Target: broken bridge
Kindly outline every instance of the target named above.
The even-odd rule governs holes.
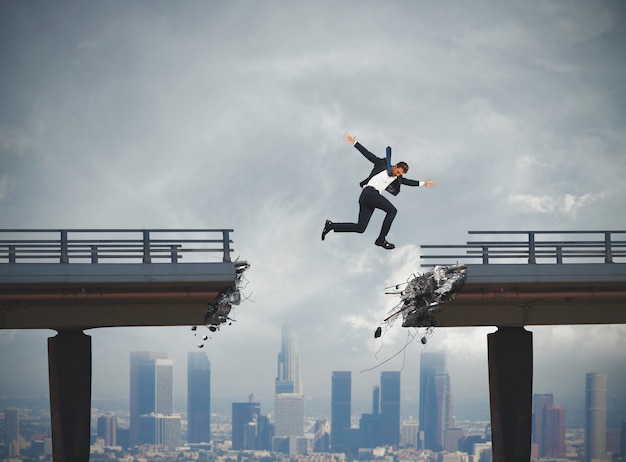
[[[137,326],[178,326],[207,325],[215,329],[228,320],[231,304],[238,304],[239,283],[248,263],[231,260],[231,229],[107,229],[48,229],[44,230],[0,229],[0,329],[55,329],[58,335],[48,339],[49,380],[53,446],[53,460],[58,461],[84,461],[89,460],[92,356],[91,339],[83,330],[101,327]]]
[[[626,324],[626,231],[470,231],[469,235],[479,235],[482,239],[458,245],[421,245],[423,266],[463,265],[467,270],[464,285],[452,300],[446,302],[435,315],[437,327],[496,326],[498,330],[488,335],[488,354],[493,456],[495,462],[530,461],[531,441],[533,361],[532,334],[524,327],[536,325],[613,324]]]

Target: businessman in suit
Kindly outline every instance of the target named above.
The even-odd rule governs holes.
[[[348,142],[352,143],[373,165],[372,170],[367,178],[360,183],[362,190],[359,200],[359,214],[357,223],[336,223],[326,219],[321,237],[322,241],[330,231],[339,232],[352,232],[363,233],[366,228],[375,209],[381,209],[386,213],[380,233],[374,244],[385,249],[394,249],[395,245],[387,241],[386,237],[397,212],[395,206],[381,194],[385,190],[396,196],[400,191],[400,185],[434,187],[434,182],[430,179],[423,181],[412,180],[402,177],[408,172],[409,166],[403,161],[391,166],[391,148],[387,148],[386,158],[380,158],[376,156],[356,141],[356,137],[346,132],[343,137]]]

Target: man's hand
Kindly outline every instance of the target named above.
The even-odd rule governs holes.
[[[348,133],[349,132],[344,132],[343,137],[344,140],[354,145],[356,141],[356,136],[353,136]]]
[[[427,179],[429,180],[424,181],[423,186],[429,187],[432,188],[435,186],[435,182],[431,179]]]

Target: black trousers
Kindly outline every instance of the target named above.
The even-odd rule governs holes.
[[[387,213],[384,219],[378,239],[385,239],[389,231],[397,212],[396,208],[389,200],[384,197],[373,187],[367,187],[363,189],[359,198],[359,214],[357,223],[333,223],[332,228],[334,232],[350,232],[363,233],[367,227],[368,224],[375,209],[381,209]]]

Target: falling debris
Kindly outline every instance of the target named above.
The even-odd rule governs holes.
[[[376,330],[374,336],[375,338],[379,338],[382,334],[382,329],[379,325]]]
[[[384,321],[388,328],[398,318],[402,315],[402,327],[426,328],[426,335],[421,336],[421,344],[427,344],[427,335],[431,334],[433,329],[436,325],[436,313],[441,310],[441,305],[455,298],[465,281],[467,270],[466,265],[457,265],[453,266],[436,266],[433,270],[420,275],[412,275],[408,282],[396,285],[392,291],[386,294],[400,295],[401,301],[391,311]],[[381,337],[381,327],[377,327],[374,338]]]
[[[236,272],[235,282],[228,288],[224,290],[212,301],[208,303],[205,315],[205,324],[209,331],[214,332],[218,331],[221,325],[227,323],[230,325],[235,321],[230,316],[231,310],[233,305],[240,305],[242,297],[241,292],[244,288],[243,286],[245,280],[243,273],[251,266],[246,262],[235,262]],[[205,335],[202,338],[203,342],[211,338]],[[201,348],[205,345],[202,343],[198,343],[198,348]],[[193,326],[194,336],[197,326]]]

